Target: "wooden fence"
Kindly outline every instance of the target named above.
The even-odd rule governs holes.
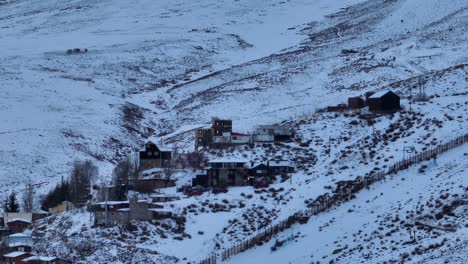
[[[334,190],[331,195],[327,193],[318,197],[313,201],[308,204],[308,208],[295,213],[287,218],[265,229],[259,231],[251,237],[229,248],[222,251],[220,256],[222,262],[235,255],[261,244],[267,241],[276,234],[290,227],[296,223],[306,223],[310,217],[326,210],[333,206],[353,198],[354,194],[375,182],[383,180],[386,175],[393,174],[401,170],[407,169],[410,166],[418,163],[422,161],[431,159],[447,151],[462,145],[468,141],[468,133],[431,149],[422,152],[395,163],[390,166],[386,169],[365,177],[358,177],[353,180],[337,182]],[[218,259],[218,253],[215,252],[209,257],[199,262],[201,264],[216,264]]]

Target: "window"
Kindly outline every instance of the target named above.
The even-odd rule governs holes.
[[[198,134],[202,134],[202,131],[200,130],[198,130]]]
[[[198,142],[201,142],[202,140],[202,138],[198,138]]]
[[[152,152],[148,151],[147,154],[147,156],[152,156]]]

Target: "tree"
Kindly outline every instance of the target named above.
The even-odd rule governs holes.
[[[63,182],[62,180],[62,183],[56,185],[56,187],[49,192],[44,198],[42,201],[42,205],[41,206],[42,210],[48,211],[48,209],[56,206],[65,201],[71,200],[69,195],[70,191],[68,182]]]
[[[187,157],[188,161],[190,167],[195,168],[193,169],[201,168],[204,161],[204,157],[202,153],[198,152],[190,152],[192,153],[188,153]]]
[[[32,212],[34,208],[34,192],[32,184],[30,180],[29,181],[26,185],[26,187],[24,190],[22,198],[23,206],[23,210],[26,212]]]
[[[163,174],[164,172],[165,179],[170,180],[174,172],[174,169],[172,165],[168,165],[168,166],[163,168]]]
[[[16,193],[14,192],[12,192],[8,197],[4,203],[4,212],[8,213],[19,212],[19,205],[16,197]]]
[[[140,168],[138,160],[133,156],[128,155],[125,159],[124,159],[117,164],[113,171],[113,181],[114,185],[118,185],[123,184],[128,185],[130,179],[137,179],[139,178]]]
[[[69,191],[71,201],[75,204],[83,203],[87,201],[89,197],[89,191],[92,181],[97,177],[98,173],[98,169],[96,165],[90,160],[84,161],[75,161],[73,164],[70,176],[69,181],[70,186]]]

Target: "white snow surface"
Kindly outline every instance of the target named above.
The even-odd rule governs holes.
[[[431,232],[417,230],[418,243],[405,245],[404,242],[411,241],[410,234],[403,226],[400,221],[392,221],[397,216],[411,224],[417,221],[420,214],[432,215],[437,209],[427,207],[419,214],[419,207],[435,199],[440,199],[441,194],[449,193],[448,202],[461,197],[466,198],[466,188],[468,184],[468,165],[466,161],[468,150],[468,144],[460,148],[443,155],[437,159],[436,164],[432,161],[424,162],[429,168],[426,172],[420,173],[417,166],[387,178],[385,182],[375,184],[368,190],[363,191],[357,195],[356,199],[311,218],[306,225],[296,225],[292,228],[280,234],[276,239],[288,241],[274,253],[271,248],[275,243],[275,238],[261,246],[234,257],[226,263],[257,263],[258,258],[267,263],[311,263],[315,261],[328,262],[332,260],[336,263],[359,263],[363,261],[371,263],[381,263],[400,260],[400,256],[405,253],[410,254],[416,247],[425,248],[432,244],[439,243],[445,239],[451,241],[440,248],[429,250],[428,254],[411,256],[411,260],[404,263],[464,263],[466,255],[466,246],[468,242],[468,229],[466,225],[468,221],[466,204],[460,208],[459,215],[455,216],[446,216],[445,220],[449,223],[452,217],[456,227],[456,232],[440,231],[435,229]],[[344,254],[332,253],[337,249],[343,248]],[[442,227],[446,223],[442,222],[433,225]],[[465,253],[457,252],[461,248]],[[396,230],[388,235],[388,231]],[[436,236],[437,231],[441,233]]]
[[[220,248],[224,249],[251,236],[258,229],[283,219],[305,207],[304,201],[325,193],[338,181],[366,175],[401,159],[406,147],[411,146],[418,152],[468,132],[467,82],[468,46],[468,5],[466,1],[420,0],[273,0],[129,1],[55,0],[33,1],[0,1],[0,183],[0,197],[20,188],[28,178],[38,185],[37,193],[42,195],[68,174],[74,159],[93,159],[98,165],[101,173],[97,183],[109,183],[112,168],[119,159],[140,149],[147,140],[164,141],[164,147],[176,146],[182,151],[193,150],[193,129],[208,126],[212,116],[233,119],[233,130],[245,133],[252,131],[256,125],[285,122],[294,128],[298,138],[292,142],[233,147],[225,150],[204,152],[208,159],[227,159],[263,162],[270,160],[290,160],[297,168],[291,179],[281,182],[280,178],[271,186],[275,190],[256,193],[252,187],[234,187],[224,194],[187,197],[166,204],[165,208],[187,216],[182,233],[179,224],[170,220],[156,223],[134,223],[135,231],[124,227],[94,228],[92,214],[80,209],[53,216],[36,226],[35,250],[44,255],[73,258],[80,263],[172,263],[201,260]],[[292,234],[298,237],[271,253],[273,241],[235,257],[230,262],[310,263],[334,260],[340,263],[356,263],[367,257],[372,264],[397,259],[417,245],[399,246],[393,252],[391,242],[378,238],[374,232],[389,215],[404,218],[440,192],[462,195],[462,187],[467,187],[465,146],[446,154],[422,174],[412,168],[359,194],[355,200],[310,219],[308,223],[279,235],[277,239],[286,239]],[[315,112],[324,107],[346,102],[347,97],[389,89],[401,96],[403,111],[390,115],[376,115],[373,126],[366,121],[371,115],[366,109],[341,113]],[[455,233],[444,233],[433,238],[420,231],[420,246],[438,243],[445,237],[451,242],[431,253],[412,257],[412,262],[435,261],[457,263],[458,259],[466,259],[466,212],[455,212],[459,226]],[[174,174],[178,186],[189,183],[196,172],[178,169]],[[428,102],[410,103],[410,99],[422,86],[431,98]],[[407,240],[408,232],[399,230],[392,233],[393,241]],[[76,54],[66,54],[66,49],[89,49]],[[163,190],[167,194],[175,194],[176,187]],[[358,253],[359,244],[367,249]],[[226,210],[215,211],[222,204]],[[366,241],[363,234],[373,238]]]

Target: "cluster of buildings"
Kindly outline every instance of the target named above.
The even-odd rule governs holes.
[[[56,264],[69,263],[68,261],[56,257],[44,256],[38,256],[33,253],[33,241],[32,236],[24,233],[23,232],[31,227],[32,223],[48,216],[48,213],[44,211],[39,211],[31,213],[20,212],[16,213],[4,213],[3,217],[0,220],[0,263],[17,264],[21,263],[36,264]]]
[[[348,104],[340,104],[336,106],[328,106],[326,110],[330,112],[335,111],[343,111],[349,109],[360,109],[368,106],[370,111],[380,113],[390,113],[398,111],[401,109],[400,102],[400,97],[392,91],[381,91],[379,92],[369,92],[365,93],[365,97],[352,97],[348,98]]]
[[[123,225],[128,224],[131,220],[148,221],[176,217],[170,209],[166,208],[165,203],[180,199],[177,196],[161,194],[153,194],[145,199],[138,199],[136,195],[132,196],[129,200],[121,201],[106,201],[93,204],[89,207],[90,211],[94,213],[94,224],[103,226],[116,225]]]
[[[158,189],[176,186],[175,180],[164,175],[165,170],[174,166],[174,153],[169,149],[164,148],[162,144],[158,145],[152,141],[148,141],[139,153],[139,168],[147,174],[137,179],[127,179],[122,183],[106,188],[107,194],[105,201],[92,204],[89,209],[94,215],[94,225],[124,225],[133,220],[146,221],[177,217],[169,207],[167,203],[178,199],[177,196],[157,194]],[[271,183],[276,175],[291,173],[295,168],[287,161],[269,161],[262,163],[255,163],[245,160],[227,159],[210,160],[204,168],[200,170],[192,181],[192,186],[215,187],[240,186],[251,185],[258,183]],[[271,142],[287,140],[291,138],[291,130],[288,126],[280,125],[259,126],[253,134],[240,134],[232,131],[232,120],[225,120],[217,118],[212,118],[211,129],[195,129],[195,148],[224,146],[228,144],[245,144],[255,142]],[[113,193],[124,185],[125,191],[132,190],[146,195],[146,199],[138,199],[136,194],[124,201],[118,201],[118,197],[109,197],[108,193]]]
[[[288,140],[292,136],[290,127],[286,125],[264,125],[258,126],[252,134],[245,134],[234,132],[232,130],[232,120],[213,117],[212,119],[210,128],[200,128],[195,130],[195,150],[198,151],[199,147],[220,147],[235,144],[245,144],[257,142],[271,142]]]
[[[247,160],[232,158],[222,158],[220,159],[210,160],[207,167],[199,171],[196,176],[192,181],[192,186],[202,186],[206,188],[213,187],[241,186],[250,185],[254,185],[258,183],[263,183],[268,184],[272,182],[275,176],[282,174],[287,174],[293,172],[294,168],[289,161],[269,161],[261,163],[250,162]]]

